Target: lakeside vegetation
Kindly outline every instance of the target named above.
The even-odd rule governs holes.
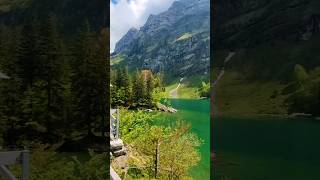
[[[174,122],[166,124],[159,124],[158,121],[164,117],[158,110],[157,104],[170,97],[168,93],[178,87],[178,83],[174,83],[168,88],[162,74],[154,74],[151,70],[147,69],[137,70],[131,73],[126,66],[116,66],[111,66],[111,107],[121,109],[120,114],[120,138],[124,142],[127,153],[127,155],[112,158],[112,166],[119,175],[124,179],[192,179],[191,174],[193,168],[197,166],[201,162],[203,167],[202,156],[204,152],[200,152],[200,147],[204,144],[191,129],[191,125],[182,119],[173,118]],[[195,86],[182,87],[179,93],[179,98],[183,97],[180,93],[182,89],[189,98],[194,98],[188,95],[195,93],[199,93],[197,87],[199,78],[188,78],[184,85],[192,85],[193,82],[198,82]],[[209,91],[207,83],[202,83],[203,87],[203,91]],[[166,103],[164,102],[165,105],[171,105]],[[171,78],[171,82],[175,81]]]
[[[166,97],[170,98],[170,92],[176,88],[180,82],[180,86],[177,90],[178,98],[181,99],[190,99],[209,98],[210,96],[210,86],[208,76],[203,76],[196,75],[188,77],[184,77],[181,82],[180,81],[181,79],[177,78],[165,77],[164,84],[166,84],[165,91],[166,89]]]
[[[165,89],[162,83],[162,74],[153,74],[151,70],[146,70],[136,71],[135,73],[129,74],[128,70],[125,66],[125,68],[118,68],[115,70],[111,70],[111,81],[110,79],[111,87],[111,107],[123,106],[131,109],[146,108],[156,108],[156,104],[159,103],[162,98],[164,98],[164,93]]]
[[[183,122],[177,122],[175,126],[166,126],[156,125],[156,121],[159,116],[157,113],[149,113],[142,111],[130,111],[122,108],[121,113],[121,124],[120,128],[121,138],[125,143],[128,150],[128,155],[124,161],[127,163],[126,168],[122,169],[118,160],[114,160],[112,164],[118,173],[125,179],[135,179],[139,178],[150,179],[183,179],[190,178],[189,173],[191,167],[197,165],[201,158],[198,149],[201,144],[201,142],[195,134],[190,132],[190,125]]]
[[[112,161],[112,165],[117,172],[122,178],[127,179],[145,178],[150,179],[181,179],[189,177],[190,168],[198,164],[201,158],[198,149],[201,144],[200,139],[194,134],[190,132],[190,126],[182,121],[173,126],[166,126],[158,125],[156,122],[159,117],[159,111],[150,112],[144,111],[147,109],[157,109],[157,105],[165,97],[166,93],[164,88],[161,74],[154,74],[149,70],[136,71],[130,75],[127,68],[111,69],[111,107],[117,107],[121,108],[120,121],[121,121],[120,130],[120,137],[124,142],[128,152],[125,157],[117,157]],[[124,162],[126,168],[122,167]]]

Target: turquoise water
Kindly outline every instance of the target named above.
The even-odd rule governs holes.
[[[205,180],[210,179],[210,111],[209,100],[200,100],[178,99],[171,99],[170,102],[171,106],[178,110],[178,112],[173,114],[166,113],[162,113],[161,118],[161,124],[167,125],[175,122],[178,120],[183,120],[191,124],[191,131],[196,134],[197,134],[200,139],[203,140],[203,144],[200,147],[199,151],[201,155],[201,160],[197,166],[191,169],[190,175],[196,180]]]
[[[215,180],[316,180],[320,179],[320,122],[308,119],[287,119],[279,118],[219,118],[214,120],[213,137],[214,149],[216,153],[216,159],[213,172]]]

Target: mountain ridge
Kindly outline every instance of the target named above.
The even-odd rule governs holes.
[[[198,73],[202,75],[207,74],[209,70],[210,38],[210,4],[209,0],[200,0],[196,1],[184,0],[180,0],[173,3],[168,10],[156,15],[150,15],[144,25],[136,32],[131,29],[117,42],[113,56],[120,55],[124,57],[127,66],[132,69],[141,68],[149,68],[156,72],[164,71],[175,76],[186,76]]]

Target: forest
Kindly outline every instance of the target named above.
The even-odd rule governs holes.
[[[156,108],[156,104],[160,102],[161,98],[165,98],[165,88],[163,84],[163,77],[160,73],[156,74],[152,72],[152,71],[148,69],[140,70],[136,70],[136,72],[129,73],[127,67],[120,67],[115,69],[111,69],[110,89],[111,91],[111,106],[114,107],[120,106],[127,107],[131,109],[145,108],[149,108],[151,109]]]
[[[108,78],[108,51],[109,33],[107,27],[98,32],[91,30],[88,20],[84,21],[72,40],[63,38],[59,27],[60,23],[57,19],[55,14],[50,14],[45,17],[29,20],[18,26],[9,26],[2,24],[0,30],[0,71],[10,77],[10,79],[1,79],[0,84],[0,146],[4,149],[30,149],[32,153],[30,179],[67,179],[71,177],[82,179],[88,177],[95,177],[102,180],[108,177],[108,168],[98,174],[94,171],[90,173],[90,168],[95,169],[99,164],[99,168],[105,167],[100,165],[109,159],[108,153],[88,153],[88,149],[103,152],[107,150],[106,138],[109,96],[108,91],[109,87]],[[68,153],[62,152],[76,152],[73,159]],[[81,150],[84,155],[78,160]],[[63,171],[69,171],[65,177]],[[88,174],[83,174],[85,169]],[[82,158],[81,163],[78,161]]]
[[[282,94],[290,94],[285,102],[288,107],[288,111],[291,113],[302,113],[309,114],[315,116],[319,116],[320,98],[320,68],[318,67],[308,71],[301,65],[297,64],[294,68],[294,81],[287,85],[287,87],[283,90]]]

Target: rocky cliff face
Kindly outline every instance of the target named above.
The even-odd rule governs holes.
[[[320,48],[320,0],[222,0],[216,0],[216,10],[214,19],[215,24],[213,24],[215,38],[213,42],[214,56],[213,68],[218,69],[224,65],[224,59],[227,55],[227,51],[235,50],[236,54],[232,60],[225,69],[227,71],[236,71],[243,77],[251,81],[256,80],[280,80],[283,82],[289,82],[293,77],[293,71],[296,64],[303,65],[306,69],[311,70],[315,67],[320,66],[320,54],[316,49]]]
[[[215,31],[215,48],[242,48],[253,47],[257,45],[277,41],[291,41],[308,40],[319,32],[320,22],[320,0],[236,0],[217,0],[216,3]]]
[[[126,48],[131,42],[137,38],[138,34],[138,30],[135,28],[131,28],[126,34],[126,35],[119,40],[116,44],[116,46],[114,52],[117,53],[122,51],[126,49]]]
[[[180,0],[173,3],[171,7],[166,11],[157,15],[150,15],[145,25],[138,30],[130,29],[126,35],[117,43],[114,54],[124,56],[127,64],[130,68],[150,68],[155,72],[164,71],[176,76],[186,76],[196,74],[206,74],[209,69],[209,54],[210,50],[209,46],[210,42],[210,5],[209,0]]]

